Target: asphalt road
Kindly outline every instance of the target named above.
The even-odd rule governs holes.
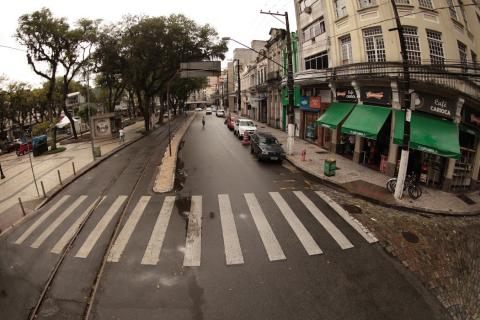
[[[58,259],[59,246],[69,231],[101,194],[107,196],[92,213],[68,252],[41,306],[38,319],[82,319],[98,272],[117,222],[120,230],[98,282],[92,305],[91,319],[400,319],[444,319],[442,307],[406,269],[385,253],[378,244],[369,243],[322,200],[311,187],[317,183],[285,163],[281,164],[258,162],[223,124],[223,119],[208,115],[204,130],[198,116],[187,133],[178,164],[179,174],[174,192],[166,195],[153,194],[151,190],[156,168],[166,148],[164,134],[159,131],[126,148],[94,169],[62,192],[32,219],[0,240],[0,319],[26,319]],[[319,216],[325,227],[318,221]]]

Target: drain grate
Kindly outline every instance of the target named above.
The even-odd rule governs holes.
[[[418,243],[419,241],[419,239],[417,235],[411,232],[407,231],[403,231],[402,234],[405,240],[411,243]]]
[[[471,199],[471,198],[464,194],[460,194],[458,195],[457,196],[457,197],[467,204],[470,205],[472,205],[476,203],[476,202]]]
[[[359,206],[347,204],[342,204],[342,207],[350,213],[355,214],[361,214],[363,213],[361,208]]]

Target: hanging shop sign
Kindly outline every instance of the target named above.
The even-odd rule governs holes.
[[[309,105],[311,109],[320,109],[321,107],[321,97],[319,96],[311,96]]]
[[[363,103],[366,104],[391,105],[391,98],[392,94],[391,92],[391,88],[387,87],[361,87],[361,98]]]
[[[475,128],[480,129],[480,111],[477,111],[473,109],[470,107],[464,107],[464,123],[470,126]]]
[[[452,100],[441,97],[437,97],[429,94],[418,93],[414,95],[415,97],[415,110],[420,111],[438,116],[445,118],[452,119],[455,117],[456,105]]]
[[[357,101],[357,97],[356,92],[353,88],[354,87],[337,87],[336,90],[336,99],[337,101],[348,102],[355,102]]]
[[[308,96],[302,96],[300,99],[300,108],[303,109],[309,109],[310,107],[309,108],[310,102],[310,97]]]

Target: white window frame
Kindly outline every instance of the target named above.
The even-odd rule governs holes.
[[[408,62],[412,64],[421,64],[421,50],[419,40],[417,27],[409,26],[403,26],[403,33],[405,41],[408,58]]]
[[[437,31],[427,29],[426,31],[429,48],[430,56],[430,60],[432,64],[443,64],[445,59],[444,54],[442,37],[442,33]]]
[[[377,5],[377,1],[375,0],[358,0],[358,4],[360,9],[362,9],[372,7]]]
[[[454,7],[455,4],[453,0],[446,0],[446,2],[448,6],[450,17],[455,20],[458,21],[458,14],[456,10],[456,7]]]
[[[336,14],[336,17],[339,19],[344,17],[347,16],[347,0],[333,0]]]
[[[378,26],[367,28],[362,30],[364,41],[365,51],[366,57],[368,62],[386,62],[386,55],[384,41],[381,27]],[[374,53],[372,54],[368,53]]]
[[[395,0],[395,3],[399,5],[409,5],[411,4],[410,1],[411,0]]]
[[[419,6],[424,8],[433,9],[434,9],[433,0],[418,0],[419,2]]]
[[[341,65],[349,64],[353,62],[352,45],[351,35],[347,35],[340,38],[339,37],[340,51],[341,61]]]

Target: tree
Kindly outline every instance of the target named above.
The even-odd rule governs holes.
[[[15,36],[18,41],[27,48],[27,59],[28,63],[36,74],[44,78],[48,81],[48,89],[46,94],[49,120],[52,120],[54,107],[53,96],[57,71],[62,52],[65,46],[65,39],[64,35],[68,31],[69,27],[64,18],[54,18],[50,10],[44,7],[42,10],[23,15],[19,19],[19,24]]]
[[[89,68],[92,61],[92,50],[97,37],[98,26],[100,22],[86,19],[82,19],[77,22],[78,27],[72,30],[68,30],[64,35],[64,43],[65,45],[61,53],[59,60],[65,71],[64,71],[62,87],[62,107],[65,115],[70,121],[74,138],[77,139],[77,133],[75,127],[73,118],[66,106],[66,102],[70,84],[74,77],[78,75],[81,70],[85,68]]]

